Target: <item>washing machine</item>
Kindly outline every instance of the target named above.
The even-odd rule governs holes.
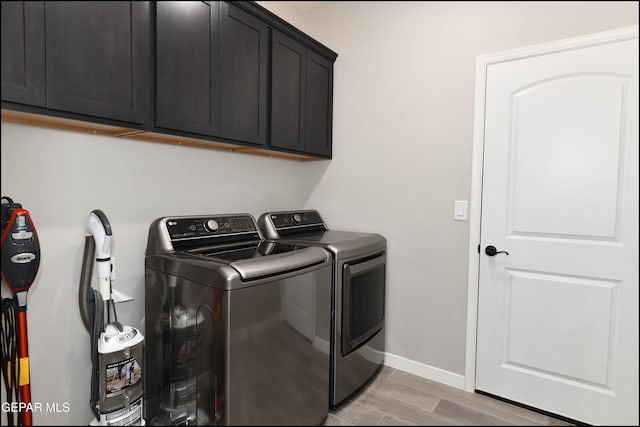
[[[258,218],[258,225],[265,238],[270,241],[307,247],[325,248],[332,256],[332,273],[331,338],[328,344],[330,356],[330,384],[329,405],[334,409],[356,394],[370,381],[383,366],[385,349],[386,243],[386,238],[380,234],[330,230],[316,210],[266,212]]]
[[[145,258],[145,418],[150,425],[322,425],[328,413],[326,397],[329,393],[330,355],[326,343],[330,338],[331,276],[331,255],[322,248],[270,242],[264,240],[251,214],[214,214],[209,215],[160,217],[150,225]]]

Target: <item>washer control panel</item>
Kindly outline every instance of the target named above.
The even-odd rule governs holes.
[[[195,217],[170,218],[166,220],[166,228],[169,234],[171,240],[178,240],[194,238],[225,236],[241,235],[257,233],[257,227],[253,217],[246,215],[235,215],[231,216],[217,216]]]

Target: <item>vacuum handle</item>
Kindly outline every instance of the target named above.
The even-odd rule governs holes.
[[[27,315],[26,305],[18,308],[19,346],[19,361],[20,365],[19,385],[19,391],[21,404],[20,409],[23,426],[32,426],[32,408],[31,401],[30,378],[27,327]]]
[[[96,209],[90,213],[86,228],[87,233],[93,236],[95,247],[95,257],[98,281],[98,288],[102,298],[105,302],[111,299],[111,284],[110,280],[111,272],[111,249],[112,229],[109,221],[103,211]]]

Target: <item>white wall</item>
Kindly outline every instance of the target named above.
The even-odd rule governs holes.
[[[257,216],[265,211],[300,208],[305,204],[317,175],[329,162],[321,160],[310,169],[308,163],[77,133],[2,122],[1,165],[1,192],[28,209],[35,224],[40,241],[42,258],[37,278],[28,293],[27,305],[32,401],[43,404],[43,413],[34,413],[34,424],[87,424],[91,417],[89,406],[90,374],[89,337],[81,322],[78,306],[78,291],[83,252],[86,220],[93,209],[102,209],[110,221],[113,231],[113,251],[117,278],[112,287],[134,297],[134,301],[117,304],[118,317],[122,323],[142,328],[144,313],[144,255],[149,224],[159,216],[246,212]],[[69,413],[46,413],[46,403],[69,403]],[[3,283],[3,297],[8,294]]]
[[[334,70],[334,157],[309,199],[308,207],[319,208],[331,228],[381,232],[389,239],[387,349],[390,354],[389,362],[417,372],[436,376],[439,369],[449,372],[452,383],[461,384],[459,375],[464,375],[469,231],[467,222],[453,221],[454,200],[470,200],[475,58],[479,55],[631,25],[638,23],[638,2],[323,2],[306,12],[288,2],[258,2],[339,53]]]
[[[453,222],[453,200],[470,198],[474,63],[479,54],[639,23],[636,2],[328,2],[306,12],[282,2],[259,2],[340,54],[335,65],[334,108],[334,159],[329,161],[305,163],[45,129],[2,122],[1,193],[22,203],[31,213],[41,240],[43,258],[38,276],[28,295],[28,313],[33,401],[70,403],[70,413],[33,414],[35,424],[85,424],[89,419],[89,340],[76,305],[84,237],[84,225],[91,209],[103,209],[113,225],[117,276],[114,287],[134,296],[136,300],[118,305],[120,320],[140,328],[143,316],[144,256],[148,226],[158,215],[247,212],[257,215],[265,211],[303,207],[319,209],[331,228],[380,232],[389,240],[387,351],[416,365],[437,368],[456,375],[464,374],[468,222]]]

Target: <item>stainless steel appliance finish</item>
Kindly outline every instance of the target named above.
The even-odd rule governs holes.
[[[268,242],[263,239],[252,216],[248,214],[161,217],[150,225],[145,261],[145,418],[150,425],[321,425],[328,414],[327,396],[329,392],[329,351],[325,344],[330,339],[331,273],[331,256],[323,249]]]
[[[360,390],[378,371],[383,366],[385,347],[385,333],[386,239],[378,234],[329,230],[316,210],[302,210],[264,213],[259,217],[258,224],[264,236],[272,241],[309,247],[321,247],[327,249],[333,256],[332,290],[332,332],[330,345],[331,363],[329,405],[336,407]]]

